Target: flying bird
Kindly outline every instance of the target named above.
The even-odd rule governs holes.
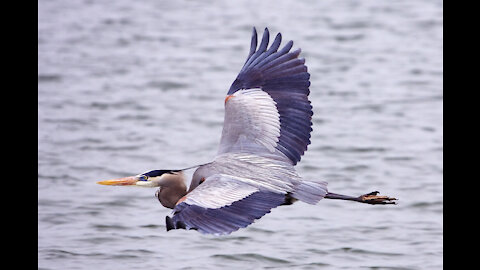
[[[245,228],[278,206],[292,204],[298,200],[313,205],[325,198],[347,200],[370,204],[395,204],[396,199],[386,196],[379,196],[377,191],[359,196],[349,196],[328,192],[327,182],[314,179],[303,179],[294,169],[310,143],[313,111],[309,99],[310,75],[307,71],[304,58],[299,58],[301,49],[291,50],[294,41],[289,41],[280,49],[282,36],[279,32],[269,47],[269,28],[265,28],[260,44],[257,48],[257,32],[254,26],[248,56],[241,70],[229,89],[224,101],[225,105],[224,123],[218,151],[213,161],[208,163],[178,170],[155,170],[129,177],[96,182],[103,185],[131,185],[149,187],[159,187],[156,195],[162,205],[173,210],[172,216],[166,216],[166,225],[167,231],[174,229],[193,229],[205,234],[229,234],[241,228]],[[195,168],[190,186],[187,190],[184,170]]]

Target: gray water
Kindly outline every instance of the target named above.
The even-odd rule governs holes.
[[[443,269],[443,1],[144,1],[40,0],[38,12],[38,265],[41,269],[385,269]],[[314,107],[312,143],[296,169],[306,178],[327,180],[331,192],[356,195],[378,190],[383,194],[400,198],[396,206],[376,206],[340,201],[324,200],[314,206],[301,203],[277,208],[247,228],[226,236],[206,236],[194,231],[165,231],[164,218],[172,211],[161,207],[154,195],[156,189],[99,186],[96,181],[137,174],[150,170],[182,168],[212,160],[216,152],[222,128],[224,96],[248,54],[252,26],[256,26],[260,35],[267,26],[273,35],[281,31],[285,41],[294,40],[294,48],[301,48],[311,75],[310,99]]]

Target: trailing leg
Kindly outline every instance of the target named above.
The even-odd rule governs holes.
[[[332,199],[347,200],[370,204],[396,204],[396,198],[394,198],[386,196],[377,196],[378,192],[379,191],[375,191],[356,197],[328,192],[325,196],[326,199]]]

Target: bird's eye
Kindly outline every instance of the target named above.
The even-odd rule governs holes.
[[[148,176],[146,175],[140,175],[139,177],[139,181],[147,181],[148,180]]]

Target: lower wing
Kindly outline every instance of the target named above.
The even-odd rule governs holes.
[[[174,209],[174,214],[172,218],[167,217],[167,230],[174,229],[194,229],[205,234],[229,234],[241,228],[246,227],[269,212],[274,208],[285,203],[285,194],[260,189],[243,181],[242,178],[229,175],[220,174],[216,174],[209,177],[199,186],[179,201]]]

